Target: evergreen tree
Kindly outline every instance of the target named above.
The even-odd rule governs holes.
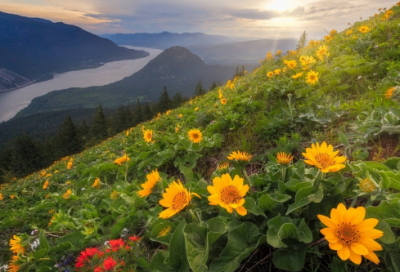
[[[303,49],[306,45],[307,39],[307,35],[306,31],[304,31],[299,40],[297,44],[296,49],[299,50]]]
[[[170,98],[169,97],[168,92],[166,87],[164,86],[163,92],[161,93],[158,101],[157,108],[160,113],[163,113],[172,108],[172,102]]]
[[[196,87],[194,92],[194,96],[200,96],[205,94],[206,92],[206,91],[203,87],[201,83],[201,81],[200,79]]]
[[[130,128],[132,125],[132,116],[129,106],[127,106],[125,110],[125,116],[126,124],[126,128]]]
[[[41,150],[39,144],[34,142],[28,135],[24,135],[19,137],[15,140],[13,151],[13,157],[11,169],[18,176],[24,175],[26,173],[30,173],[40,169],[44,166],[43,161],[42,153],[39,151]]]
[[[184,101],[182,96],[180,92],[178,92],[173,96],[172,103],[173,108],[176,108],[180,106],[183,102]]]
[[[77,153],[81,151],[83,146],[82,140],[78,132],[77,128],[74,124],[70,116],[68,115],[66,119],[60,127],[59,132],[57,136],[58,140],[58,147],[61,151],[61,155],[64,156]]]
[[[213,81],[209,88],[209,92],[210,91],[214,89],[218,86],[216,82],[214,81]]]
[[[150,120],[153,116],[154,114],[149,104],[150,103],[146,103],[146,105],[144,109],[144,116],[145,120]]]
[[[118,133],[122,131],[127,127],[126,122],[126,114],[123,106],[121,106],[118,110],[116,114],[112,119],[111,125],[114,129],[116,133]]]
[[[96,111],[94,117],[94,123],[92,128],[92,132],[93,138],[98,139],[105,139],[107,136],[107,127],[105,118],[102,107],[100,104],[96,109]]]
[[[135,125],[140,123],[144,121],[143,113],[142,110],[141,105],[139,99],[137,99],[137,104],[135,114]]]

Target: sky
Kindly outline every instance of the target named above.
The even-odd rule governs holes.
[[[304,0],[300,1],[286,0],[155,0],[0,0],[0,11],[31,17],[38,17],[53,21],[76,25],[95,34],[130,33],[156,33],[167,31],[176,33],[189,32],[200,32],[211,34],[252,38],[270,38],[274,39],[287,38],[293,38],[298,39],[303,31],[307,31],[309,39],[319,39],[332,29],[340,31],[344,30],[348,23],[353,23],[362,19],[366,19],[378,12],[378,8],[391,8],[397,1],[381,0]]]

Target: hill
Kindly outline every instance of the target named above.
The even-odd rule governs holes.
[[[51,92],[43,96],[35,98],[28,107],[19,112],[16,116],[16,118],[29,115],[40,112],[62,110],[76,108],[94,108],[101,104],[105,107],[114,108],[124,105],[135,103],[138,98],[144,101],[153,101],[157,100],[164,87],[167,87],[169,94],[172,96],[179,92],[184,96],[192,96],[193,92],[200,79],[204,87],[209,87],[213,81],[225,81],[235,73],[235,67],[215,66],[208,66],[198,57],[183,47],[173,47],[166,50],[149,62],[146,66],[136,73],[119,81],[104,86],[100,86],[85,88],[74,88]]]
[[[0,60],[0,66],[29,79],[34,80],[46,74],[57,73],[73,70],[96,67],[105,62],[127,59],[134,59],[148,56],[147,52],[128,49],[120,47],[109,40],[99,37],[72,25],[68,25],[60,22],[56,23],[41,19],[35,18],[29,18],[11,14],[0,12],[0,50],[2,53]]]
[[[128,45],[142,47],[147,47],[159,49],[166,49],[171,47],[178,46],[186,47],[191,45],[208,44],[214,44],[231,42],[233,39],[228,37],[217,35],[210,35],[202,33],[173,33],[165,31],[161,33],[146,33],[124,34],[120,34],[102,35],[119,45]]]
[[[322,41],[309,41],[308,45],[286,56],[269,56],[256,71],[231,80],[227,84],[174,109],[121,133],[99,145],[57,162],[48,168],[20,180],[12,180],[1,188],[0,235],[7,262],[14,271],[52,271],[56,265],[60,270],[101,271],[105,269],[164,272],[211,272],[268,271],[400,271],[400,237],[400,131],[399,40],[400,7],[400,3],[366,20],[359,21],[340,32],[333,30]]]
[[[281,39],[279,40],[265,39],[257,40],[239,42],[234,42],[222,44],[192,45],[187,47],[190,51],[199,56],[209,65],[238,65],[249,64],[256,65],[262,57],[266,55],[268,51],[276,52],[276,51],[280,50],[286,54],[286,51],[291,50],[297,45],[297,41],[293,39]]]

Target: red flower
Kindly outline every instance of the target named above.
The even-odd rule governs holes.
[[[114,271],[114,269],[117,264],[117,263],[112,257],[108,257],[105,261],[104,259],[103,265],[102,267],[100,266],[94,269],[94,272],[105,272]]]
[[[115,252],[124,247],[125,244],[123,240],[122,242],[122,239],[119,239],[115,240],[110,240],[109,243],[110,247],[111,245],[111,250],[109,249],[107,249],[107,252],[113,251]],[[126,248],[127,250],[131,248],[127,245]]]
[[[76,268],[84,267],[85,266],[85,262],[90,262],[92,258],[96,255],[98,255],[100,258],[104,253],[100,251],[96,248],[86,248],[85,250],[80,253],[80,255],[77,260],[76,264]]]
[[[128,238],[132,241],[135,242],[142,240],[141,239],[141,238],[136,236],[135,234],[132,238],[132,236]]]

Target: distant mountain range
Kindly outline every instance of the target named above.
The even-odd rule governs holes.
[[[215,65],[211,66],[207,65],[197,56],[185,48],[175,46],[164,51],[146,65],[143,69],[136,73],[119,81],[103,86],[99,86],[84,88],[73,88],[51,92],[43,96],[33,99],[30,105],[18,113],[15,118],[27,116],[41,112],[64,110],[76,108],[94,108],[101,104],[103,106],[109,108],[116,108],[122,105],[134,104],[139,97],[143,101],[153,101],[157,100],[164,87],[166,86],[171,97],[179,91],[183,96],[192,96],[196,85],[200,79],[204,87],[208,88],[213,81],[224,83],[227,80],[233,77],[236,67],[230,66],[219,66]]]
[[[165,31],[161,33],[145,33],[123,34],[111,34],[101,35],[101,36],[109,39],[119,45],[128,45],[142,47],[148,47],[158,49],[166,49],[175,46],[179,46],[186,47],[192,45],[213,44],[217,44],[233,42],[235,40],[229,37],[218,35],[210,35],[202,33],[173,33]]]
[[[165,49],[174,46],[183,46],[204,60],[206,64],[230,65],[257,64],[260,59],[264,57],[268,51],[275,52],[282,49],[283,54],[288,50],[290,50],[296,46],[297,41],[293,39],[283,39],[277,40],[269,39],[249,40],[245,38],[220,36],[216,35],[210,35],[202,33],[182,33],[182,34],[166,32],[160,33],[146,33],[124,34],[114,34],[102,35],[119,45],[126,45],[148,47],[160,49]]]
[[[224,65],[257,64],[259,60],[265,58],[268,51],[274,53],[281,49],[283,55],[288,51],[296,47],[297,41],[293,39],[282,39],[278,40],[268,39],[259,39],[261,40],[256,40],[223,44],[197,45],[187,46],[190,51],[199,56],[209,65],[215,64]]]
[[[11,14],[0,12],[0,68],[4,68],[10,71],[29,80],[34,80],[49,74],[56,72],[58,73],[73,70],[96,67],[100,66],[102,63],[119,60],[141,58],[149,55],[147,52],[134,50],[120,47],[108,39],[102,38],[83,30],[78,27],[61,23],[53,23],[50,21],[38,18],[29,18]],[[12,88],[14,83],[10,82],[9,84]],[[0,90],[7,87],[1,85]]]

